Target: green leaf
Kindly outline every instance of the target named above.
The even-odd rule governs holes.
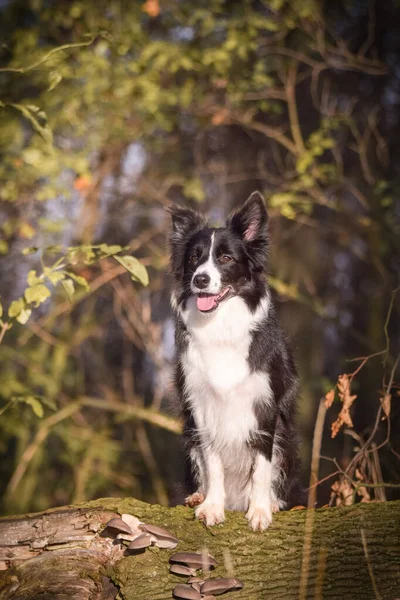
[[[306,172],[308,168],[312,165],[313,161],[313,157],[312,153],[306,151],[301,155],[297,161],[296,166],[296,171],[300,174],[302,174]]]
[[[81,246],[74,249],[68,253],[69,259],[71,264],[75,265],[81,262],[85,264],[91,264],[96,257],[93,251],[91,246]]]
[[[49,86],[47,89],[48,92],[53,90],[58,84],[62,79],[62,78],[61,74],[56,71],[52,71],[49,75]]]
[[[36,270],[30,270],[27,277],[27,282],[30,287],[38,285],[40,282],[41,284],[41,280],[36,274]]]
[[[122,247],[118,245],[112,245],[110,246],[106,244],[101,244],[99,250],[103,253],[107,255],[113,255],[121,251]]]
[[[32,310],[27,308],[24,308],[19,314],[16,318],[16,319],[19,323],[24,324],[28,321],[29,317],[31,316]]]
[[[47,274],[47,277],[51,283],[55,286],[61,281],[65,279],[65,275],[63,272],[59,271],[57,271]]]
[[[204,201],[205,195],[202,183],[200,179],[192,179],[185,183],[184,188],[183,186],[184,193],[187,197],[192,199],[198,202]]]
[[[62,283],[64,289],[70,301],[71,300],[75,291],[75,287],[73,281],[70,279],[66,280],[65,279]]]
[[[22,250],[22,254],[24,255],[28,255],[36,253],[39,249],[39,247],[27,247]]]
[[[83,276],[77,275],[74,273],[69,272],[65,272],[66,274],[78,284],[83,287],[88,291],[89,289],[89,285],[87,281]]]
[[[41,284],[30,287],[25,290],[25,296],[26,300],[29,304],[33,303],[36,308],[42,303],[46,301],[51,295],[49,290],[44,284]]]
[[[39,418],[42,418],[44,414],[43,407],[41,403],[36,397],[32,396],[28,396],[26,397],[22,397],[18,400],[32,407],[34,414]]]
[[[24,299],[21,298],[21,299],[13,301],[10,305],[8,311],[8,316],[12,318],[18,316],[25,307],[25,303]]]
[[[136,258],[131,256],[126,255],[124,256],[113,256],[124,268],[128,270],[132,277],[132,281],[139,281],[142,285],[147,286],[149,282],[148,274],[146,269]]]
[[[52,144],[53,138],[53,134],[50,128],[46,125],[41,125],[38,120],[34,114],[38,108],[32,105],[25,106],[25,105],[15,103],[11,103],[10,106],[21,112],[25,117],[31,123],[34,128],[38,133],[47,143]]]
[[[45,247],[43,250],[44,253],[48,255],[53,255],[61,253],[61,252],[63,249],[64,248],[60,245],[52,245]]]

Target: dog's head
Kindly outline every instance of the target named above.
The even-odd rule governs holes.
[[[175,280],[174,301],[178,306],[192,296],[197,296],[197,309],[204,314],[211,313],[218,309],[219,305],[235,296],[242,296],[253,310],[266,289],[262,277],[266,263],[268,247],[268,218],[263,199],[259,192],[254,192],[241,208],[230,215],[224,228],[209,228],[203,215],[193,210],[176,206],[170,207],[173,229],[170,239],[172,272]]]

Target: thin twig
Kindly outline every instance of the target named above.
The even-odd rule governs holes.
[[[135,433],[138,446],[150,475],[157,503],[163,506],[168,506],[169,499],[168,498],[168,494],[155,458],[145,429],[142,423],[137,424]]]
[[[34,69],[42,64],[47,61],[50,57],[59,52],[69,49],[81,47],[86,47],[91,45],[95,41],[96,37],[92,37],[86,42],[79,42],[75,43],[65,44],[53,49],[48,52],[39,60],[32,64],[27,67],[8,67],[0,68],[0,72],[14,72],[23,74],[29,71]]]
[[[392,291],[391,295],[391,299],[388,310],[386,320],[384,326],[384,331],[386,343],[386,353],[384,361],[384,366],[385,366],[388,358],[390,345],[390,341],[388,331],[388,327],[390,319],[394,304],[394,302],[396,295],[399,291],[400,290],[400,286],[399,286]]]
[[[314,600],[323,600],[323,586],[326,569],[328,550],[326,547],[322,546],[319,551],[318,555],[317,564],[317,571],[315,581]]]
[[[52,427],[69,417],[81,408],[81,403],[78,401],[68,405],[53,415],[44,420],[41,424],[32,442],[28,445],[23,453],[18,465],[7,485],[4,496],[7,501],[12,497],[34,456],[47,437]]]
[[[3,322],[0,332],[0,344],[1,344],[3,339],[6,332],[9,328],[9,323],[7,322]]]
[[[298,64],[299,63],[293,62],[289,67],[287,79],[285,87],[287,99],[290,124],[292,134],[297,150],[297,154],[301,155],[305,152],[305,148],[300,126],[299,122],[296,99],[296,92]]]
[[[308,509],[306,517],[305,526],[301,574],[299,588],[299,600],[307,600],[307,588],[310,565],[311,554],[312,536],[313,525],[315,514],[314,510],[315,506],[317,490],[316,483],[318,480],[318,475],[323,432],[326,414],[325,399],[321,398],[319,406],[314,431],[312,450],[311,470],[310,479],[310,485],[308,497]]]
[[[370,560],[365,532],[362,527],[360,530],[364,553],[366,560],[371,581],[373,589],[375,594],[376,600],[382,600],[382,597],[378,591],[373,570],[372,564]]]
[[[146,422],[176,434],[180,434],[182,430],[182,426],[180,421],[164,414],[158,413],[149,409],[125,404],[119,401],[106,401],[99,398],[83,397],[80,400],[82,406],[89,406],[111,412],[120,413],[128,417]]]

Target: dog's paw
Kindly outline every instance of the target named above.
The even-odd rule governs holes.
[[[262,531],[266,530],[272,521],[272,512],[271,507],[250,507],[246,515],[247,520],[248,519],[250,527],[255,531]]]
[[[205,498],[204,494],[201,492],[195,492],[185,498],[185,505],[191,508],[198,506],[204,502]]]
[[[280,510],[279,502],[277,500],[276,502],[272,501],[271,506],[272,515],[273,514],[275,514],[279,512]]]
[[[206,526],[212,526],[224,522],[225,518],[224,510],[224,506],[219,504],[213,503],[209,503],[206,501],[197,507],[195,513],[196,517],[204,522]]]

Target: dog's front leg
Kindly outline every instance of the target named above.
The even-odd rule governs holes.
[[[272,521],[273,506],[272,505],[272,454],[274,437],[277,417],[276,410],[266,404],[263,410],[259,411],[258,424],[258,431],[261,433],[255,437],[251,445],[255,451],[255,456],[250,485],[251,484],[248,510],[246,514],[249,524],[254,531],[267,529]]]
[[[272,486],[272,468],[271,461],[266,458],[262,453],[257,453],[255,460],[254,469],[252,476],[249,506],[246,516],[250,525],[254,531],[267,529],[272,521],[271,488]]]
[[[195,513],[197,518],[203,520],[207,526],[213,526],[224,521],[225,490],[224,485],[224,471],[221,459],[217,453],[209,449],[205,449],[204,454],[204,459],[206,486],[206,497],[203,503],[197,507]]]

